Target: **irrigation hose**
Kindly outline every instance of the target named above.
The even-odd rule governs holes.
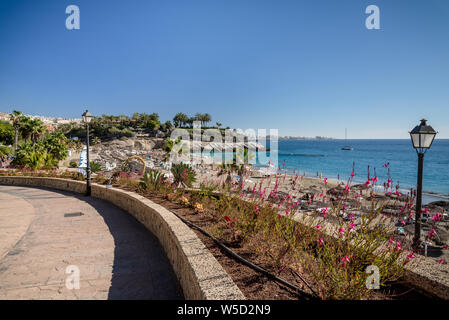
[[[183,222],[191,227],[196,229],[211,239],[221,248],[227,253],[234,258],[243,264],[260,273],[271,279],[272,279],[297,292],[297,294],[309,300],[319,300],[321,299],[314,291],[304,278],[297,273],[297,275],[311,291],[314,294],[311,294],[292,284],[281,278],[280,278],[257,265],[256,265],[245,259],[233,251],[225,245],[219,240],[200,227],[193,223],[185,219],[174,211],[168,210],[171,212]]]

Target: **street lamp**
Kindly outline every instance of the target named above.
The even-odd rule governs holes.
[[[421,226],[420,227],[421,220],[422,192],[423,162],[425,152],[430,148],[437,133],[432,127],[426,124],[426,119],[422,119],[420,124],[413,129],[410,133],[412,144],[416,151],[418,156],[418,165],[417,188],[417,195],[415,212],[415,233],[413,241],[414,248],[418,248],[420,240],[420,236]]]
[[[92,119],[92,114],[86,110],[82,115],[83,122],[86,124],[86,137],[87,143],[86,141],[87,147],[87,166],[86,170],[87,178],[86,192],[86,196],[91,196],[91,180],[90,169],[89,148],[89,123]]]

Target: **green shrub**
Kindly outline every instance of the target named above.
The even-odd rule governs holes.
[[[139,186],[146,190],[158,190],[165,181],[165,177],[163,175],[160,171],[153,169],[151,169],[146,172],[140,180]]]
[[[71,168],[76,168],[78,166],[77,162],[73,161],[70,161],[69,166]]]
[[[9,155],[13,154],[13,152],[12,148],[7,146],[1,145],[0,146],[0,156]]]
[[[196,174],[189,164],[180,163],[178,164],[174,164],[172,167],[171,171],[173,175],[174,181],[174,185],[178,187],[180,186],[183,187],[191,187],[194,181],[195,183],[196,179]]]
[[[92,161],[91,160],[90,165],[91,172],[95,173],[101,171],[102,169],[100,164],[94,161]]]

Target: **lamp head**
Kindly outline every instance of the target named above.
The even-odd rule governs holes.
[[[83,122],[85,123],[89,123],[92,119],[92,115],[87,109],[82,115]]]
[[[431,126],[427,125],[427,119],[421,119],[421,123],[414,128],[410,133],[412,144],[418,153],[425,153],[431,146],[437,133]]]

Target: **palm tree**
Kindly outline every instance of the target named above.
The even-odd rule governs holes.
[[[34,143],[36,143],[43,134],[45,133],[46,129],[46,128],[41,120],[37,119],[31,119],[33,120],[29,121],[30,129],[30,133],[31,141]]]
[[[193,122],[195,121],[195,117],[188,117],[188,118],[185,123],[191,128],[193,127]]]
[[[175,127],[182,127],[189,121],[189,117],[185,114],[181,112],[177,113],[173,119],[173,120]]]
[[[204,114],[203,115],[202,121],[203,125],[204,126],[211,121],[212,121],[212,119],[210,115],[211,114],[206,113]]]
[[[27,141],[31,134],[31,127],[30,123],[31,119],[27,116],[21,116],[19,122],[19,129],[20,135],[25,142]]]
[[[17,149],[18,139],[18,134],[20,126],[20,119],[22,116],[22,112],[17,110],[13,110],[13,111],[10,115],[10,120],[11,120],[15,131],[14,144],[14,150],[16,153]]]
[[[196,121],[200,121],[201,122],[201,126],[203,126],[204,122],[204,115],[200,113],[196,113],[194,117],[195,122]]]

